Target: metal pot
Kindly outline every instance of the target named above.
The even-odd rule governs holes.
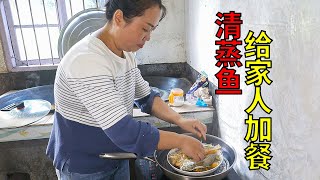
[[[160,166],[162,170],[166,177],[173,180],[186,180],[184,179],[191,180],[220,180],[226,177],[233,167],[236,161],[236,152],[234,148],[223,140],[215,136],[211,135],[206,135],[206,139],[205,143],[220,144],[221,148],[224,158],[223,162],[217,170],[211,174],[204,176],[197,177],[193,176],[189,176],[183,175],[173,170],[173,169],[169,164],[167,160],[167,155],[170,150],[156,150],[154,153],[153,159],[148,157],[144,157],[144,159],[151,161],[155,163]],[[135,159],[138,157],[133,153],[107,153],[99,155],[101,158],[114,159]],[[189,133],[185,134],[197,138],[193,134]]]

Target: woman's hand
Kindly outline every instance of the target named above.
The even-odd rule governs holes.
[[[182,117],[176,121],[176,124],[184,130],[192,133],[196,135],[200,138],[203,137],[205,141],[206,140],[207,126],[198,120],[196,119],[187,119]]]
[[[201,142],[198,140],[190,136],[185,135],[181,135],[182,138],[181,139],[180,147],[179,147],[182,151],[185,154],[189,157],[190,157],[195,161],[197,162],[204,159],[205,157],[205,150]]]

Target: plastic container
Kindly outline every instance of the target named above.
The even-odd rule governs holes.
[[[190,104],[195,105],[198,99],[199,98],[195,96],[191,93],[192,94],[186,94],[186,99]]]
[[[169,102],[170,106],[182,106],[184,103],[184,91],[182,89],[178,88],[175,88],[171,90],[169,97]]]

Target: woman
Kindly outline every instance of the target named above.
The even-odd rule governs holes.
[[[147,123],[137,121],[132,118],[133,102],[135,102],[142,111],[153,115],[168,122],[176,124],[185,130],[204,137],[207,131],[206,126],[197,120],[184,118],[170,108],[160,99],[159,95],[151,90],[148,83],[144,81],[137,66],[132,53],[143,47],[146,42],[150,40],[150,34],[157,26],[166,13],[166,9],[160,0],[110,0],[106,5],[106,16],[108,21],[104,27],[86,37],[71,48],[61,61],[57,70],[54,88],[56,110],[54,118],[53,128],[47,148],[47,154],[53,161],[59,179],[129,179],[129,173],[128,160],[108,160],[99,158],[99,153],[116,152],[132,152],[141,157],[151,155],[157,149],[161,150],[175,148],[181,148],[183,152],[197,161],[204,159],[204,148],[198,140],[189,136],[159,130]]]

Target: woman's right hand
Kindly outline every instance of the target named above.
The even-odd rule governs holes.
[[[182,136],[180,144],[180,147],[179,147],[182,151],[184,153],[189,157],[190,157],[195,161],[197,162],[204,159],[205,157],[205,150],[201,142],[198,140],[190,136],[184,135],[180,135]]]

